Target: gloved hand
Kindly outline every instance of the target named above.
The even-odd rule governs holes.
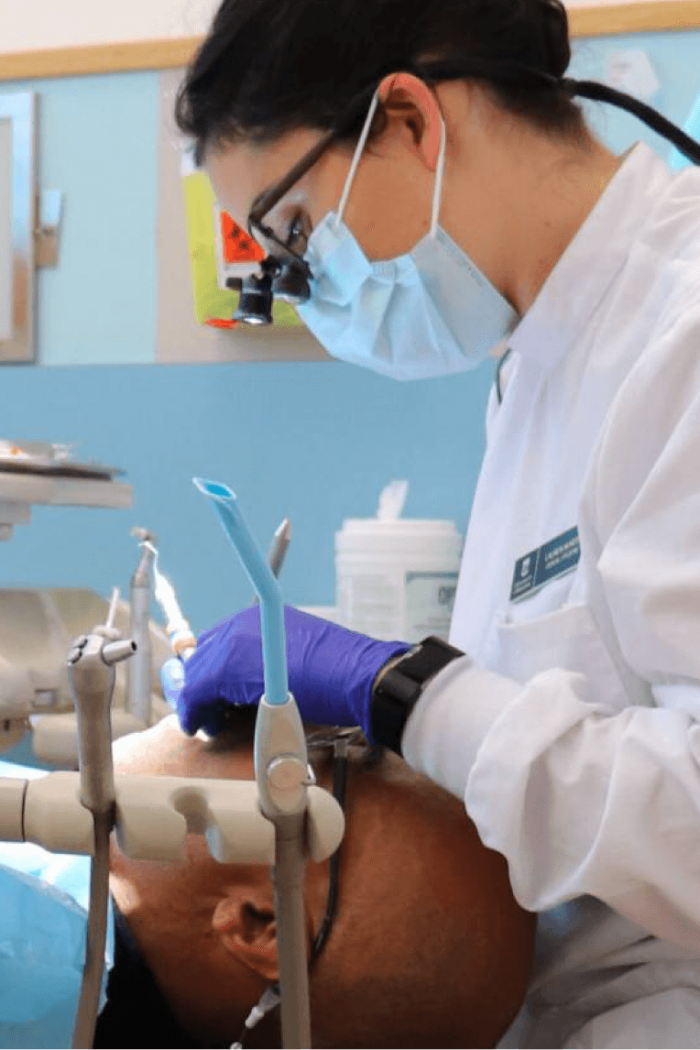
[[[179,656],[173,656],[164,662],[160,671],[160,676],[161,684],[164,696],[168,703],[176,710],[178,703],[185,681],[185,672],[184,665]]]
[[[370,710],[372,685],[380,669],[388,660],[410,648],[407,643],[379,641],[285,606],[285,618],[289,687],[297,702],[303,721],[325,725],[361,726],[370,739]],[[224,727],[226,707],[231,704],[257,704],[264,691],[263,665],[259,606],[254,606],[207,631],[200,637],[195,652],[185,665],[185,685],[177,701],[177,710],[183,729],[192,735],[201,727],[213,736]]]

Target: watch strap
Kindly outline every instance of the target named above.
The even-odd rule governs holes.
[[[428,682],[455,659],[462,657],[464,653],[435,636],[427,638],[379,673],[373,687],[371,709],[371,728],[373,741],[402,755],[401,740],[407,720]]]

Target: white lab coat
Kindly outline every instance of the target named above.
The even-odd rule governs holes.
[[[409,762],[462,798],[485,843],[506,856],[517,900],[539,914],[535,969],[526,1005],[504,1045],[550,1047],[700,1047],[700,170],[693,167],[674,175],[645,145],[637,145],[629,154],[511,338],[513,353],[503,404],[490,403],[487,447],[468,532],[450,640],[467,653],[431,682],[407,724],[402,747]],[[577,568],[515,603],[509,599],[516,561],[576,525],[580,530],[581,558]]]

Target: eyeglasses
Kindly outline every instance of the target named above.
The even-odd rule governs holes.
[[[307,262],[286,243],[279,239],[273,229],[264,223],[264,219],[286,194],[309,171],[336,140],[339,133],[334,129],[324,135],[292,168],[282,179],[266,190],[255,200],[248,218],[248,228],[251,235],[259,240],[263,240],[274,246],[276,257],[280,264],[294,264],[310,272]]]
[[[349,748],[365,739],[360,728],[336,729],[330,736],[321,731],[318,735],[312,734],[307,741],[309,752],[328,747],[333,747],[333,795],[345,814],[345,802],[347,782]],[[313,965],[327,942],[333,923],[337,908],[338,881],[340,854],[340,846],[332,856],[330,862],[329,885],[325,911],[312,945],[309,966]]]
[[[248,218],[248,230],[251,236],[269,250],[261,265],[259,274],[253,274],[244,279],[232,278],[227,281],[227,286],[240,291],[240,303],[233,319],[255,325],[271,324],[273,303],[275,298],[295,306],[308,301],[311,296],[310,281],[312,274],[309,265],[301,255],[280,239],[272,228],[264,222],[267,215],[284,196],[310,169],[335,140],[338,134],[334,131],[325,134],[319,142],[301,158],[286,176],[258,197],[254,203]]]
[[[240,292],[239,307],[232,319],[254,325],[271,324],[274,298],[296,306],[308,301],[311,296],[310,282],[312,273],[308,263],[289,243],[285,243],[265,221],[270,212],[289,191],[316,163],[325,152],[353,126],[369,103],[374,92],[364,91],[353,102],[336,126],[325,134],[289,171],[284,177],[262,193],[254,202],[248,218],[248,231],[255,240],[272,249],[261,264],[259,274],[253,274],[244,279],[232,278],[227,281],[227,286]]]

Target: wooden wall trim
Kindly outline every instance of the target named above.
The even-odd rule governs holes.
[[[4,54],[0,54],[0,82],[33,79],[103,74],[142,70],[162,70],[187,66],[202,37],[177,38]],[[569,10],[572,37],[585,37],[656,31],[700,29],[700,0],[636,0],[628,3],[610,4]]]
[[[700,0],[642,0],[634,2],[580,8],[572,7],[569,13],[571,32],[573,37],[610,35],[659,31],[675,31],[700,28]]]
[[[195,52],[201,40],[200,36],[149,41],[142,41],[8,54],[0,54],[0,81],[7,81],[106,74],[131,71],[162,70],[186,66]]]

